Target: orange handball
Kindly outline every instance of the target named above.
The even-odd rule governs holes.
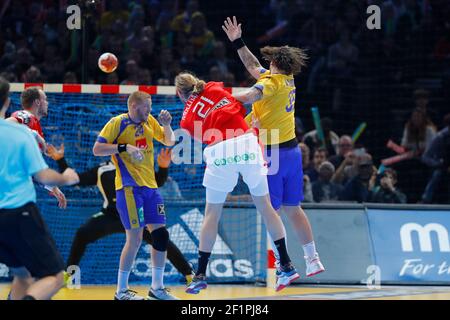
[[[108,52],[101,55],[98,60],[98,65],[101,70],[106,73],[111,73],[115,71],[118,65],[118,60],[116,56],[113,54]]]

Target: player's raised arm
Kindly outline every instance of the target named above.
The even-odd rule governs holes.
[[[233,95],[236,99],[244,104],[251,104],[263,98],[263,92],[259,89],[255,87],[252,87],[240,92],[234,93]]]
[[[248,71],[255,79],[259,79],[261,72],[262,67],[259,61],[251,52],[245,44],[242,39],[242,33],[241,24],[237,22],[236,16],[233,16],[233,19],[227,17],[222,28],[225,32],[235,48],[236,48],[239,56],[244,65]]]

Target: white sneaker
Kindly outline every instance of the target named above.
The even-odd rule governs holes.
[[[311,277],[325,271],[325,269],[321,262],[319,257],[317,253],[312,257],[305,257],[306,263],[306,275],[307,277]]]
[[[169,289],[165,288],[163,288],[155,290],[152,288],[150,288],[148,295],[148,299],[151,300],[181,300],[170,293]]]
[[[276,288],[275,287],[276,291],[277,292],[282,290],[289,285],[294,281],[300,277],[292,263],[288,263],[287,265],[283,266],[281,266],[281,272],[279,276],[277,277]]]
[[[118,292],[115,293],[114,300],[145,300],[145,298],[141,296],[138,295],[137,292],[129,289],[126,290]]]

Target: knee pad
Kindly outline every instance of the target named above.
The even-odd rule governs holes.
[[[163,227],[155,230],[151,232],[151,236],[153,241],[152,245],[155,250],[165,252],[167,249],[169,238],[169,233],[165,227]]]

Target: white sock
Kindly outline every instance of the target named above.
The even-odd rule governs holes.
[[[164,287],[163,285],[164,269],[163,267],[152,267],[152,281],[151,288],[155,290],[160,289]]]
[[[124,291],[128,289],[128,281],[130,273],[130,271],[123,271],[119,269],[118,273],[117,292],[118,293],[122,291]]]
[[[311,242],[307,244],[303,245],[304,255],[309,258],[313,258],[315,256],[316,252],[315,244],[313,240],[312,242]]]

